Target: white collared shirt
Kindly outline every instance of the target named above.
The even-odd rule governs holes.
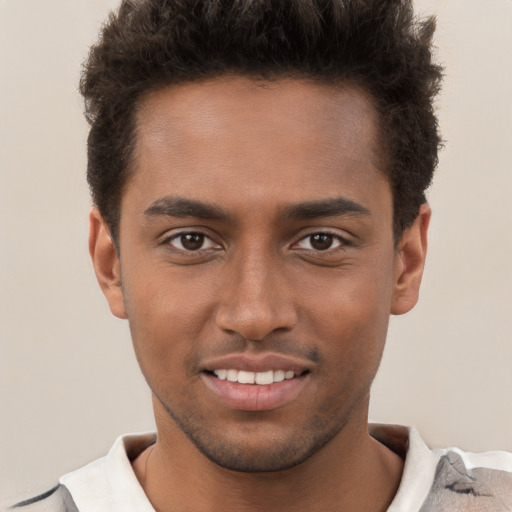
[[[454,510],[499,512],[512,510],[512,454],[504,452],[489,452],[478,454],[464,452],[456,448],[430,450],[415,429],[389,425],[370,425],[370,431],[372,436],[398,453],[405,456],[404,470],[399,489],[387,512],[450,512]],[[60,484],[67,488],[80,512],[155,512],[136,477],[131,462],[145,449],[156,441],[156,433],[124,435],[118,438],[107,455],[87,465],[60,478]]]

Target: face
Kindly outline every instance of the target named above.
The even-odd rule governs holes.
[[[139,107],[133,175],[125,188],[121,206],[119,263],[98,213],[93,213],[91,247],[98,277],[115,315],[128,318],[138,361],[156,399],[158,432],[166,431],[165,423],[177,425],[193,445],[220,466],[241,471],[273,471],[292,467],[319,451],[345,428],[365,428],[369,389],[381,358],[390,312],[398,312],[403,297],[407,250],[395,249],[392,230],[392,196],[387,178],[377,167],[376,122],[374,109],[364,94],[353,88],[335,89],[329,86],[291,80],[262,83],[239,77],[226,77],[214,81],[172,87],[150,94]]]

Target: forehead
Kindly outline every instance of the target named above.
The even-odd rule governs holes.
[[[349,85],[331,85],[310,81],[294,79],[281,79],[274,81],[264,81],[236,76],[224,76],[214,80],[165,87],[151,92],[142,100],[137,113],[138,126],[143,125],[155,135],[161,134],[166,136],[168,126],[179,122],[182,133],[189,127],[199,136],[198,127],[202,126],[203,134],[207,136],[213,131],[229,129],[229,124],[236,120],[248,125],[255,124],[264,127],[265,123],[276,127],[278,121],[280,129],[289,129],[310,137],[312,128],[317,129],[325,136],[331,127],[350,126],[354,138],[359,138],[368,124],[373,124],[375,120],[375,111],[367,94],[361,90]]]
[[[137,114],[136,146],[132,184],[145,189],[154,197],[171,193],[225,204],[240,197],[245,201],[250,193],[254,198],[259,194],[261,199],[281,197],[291,202],[301,200],[309,193],[308,199],[345,195],[347,189],[370,188],[370,182],[386,180],[377,165],[377,125],[376,112],[368,96],[355,87],[327,85],[304,80],[282,79],[270,82],[235,76],[225,77],[214,80],[167,87],[150,93],[141,101]],[[339,184],[343,184],[343,190],[332,190]],[[225,184],[219,188],[219,181]]]

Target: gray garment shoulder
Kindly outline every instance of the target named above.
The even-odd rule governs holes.
[[[500,470],[487,468],[481,468],[467,469],[459,453],[449,452],[441,458],[437,467],[433,485],[420,511],[421,512],[512,512],[512,473]]]
[[[23,501],[14,505],[8,509],[8,511],[17,512],[79,512],[74,502],[72,497],[67,488],[60,484],[52,489],[40,495]]]

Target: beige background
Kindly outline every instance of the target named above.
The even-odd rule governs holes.
[[[132,354],[127,325],[111,316],[95,282],[86,247],[89,200],[84,178],[86,125],[81,116],[82,106],[76,89],[81,61],[114,0],[0,0],[0,402],[0,503],[49,488],[60,475],[104,453],[119,433],[153,428],[150,397]],[[428,441],[435,446],[455,444],[471,450],[512,449],[511,373],[512,281],[512,172],[510,144],[512,133],[512,0],[423,0],[416,3],[420,11],[439,15],[439,59],[446,64],[447,79],[440,102],[440,123],[447,143],[430,197],[434,212],[429,259],[420,303],[410,315],[393,319],[386,354],[373,392],[372,420],[416,425]]]

